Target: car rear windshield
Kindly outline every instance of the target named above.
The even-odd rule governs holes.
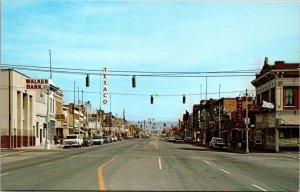
[[[66,139],[77,139],[77,136],[66,136]]]

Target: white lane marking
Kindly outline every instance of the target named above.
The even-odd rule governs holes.
[[[232,174],[231,173],[223,169],[219,169],[222,171],[228,174]]]
[[[39,165],[40,166],[44,166],[49,165],[54,163],[52,162],[48,163]]]
[[[77,156],[71,156],[70,158],[72,159],[73,158],[79,157]]]
[[[211,163],[205,160],[203,160],[205,163],[209,164]]]
[[[3,157],[10,155],[11,154],[5,154],[3,155],[0,156]]]
[[[161,160],[160,156],[159,159],[159,169],[162,169]]]
[[[0,175],[3,176],[10,174],[8,173],[5,173],[3,174]]]
[[[298,159],[299,161],[300,158],[298,157],[290,156],[286,156],[291,158]]]
[[[267,190],[260,187],[254,184],[250,184],[253,186],[263,191],[267,191]]]
[[[103,151],[109,149],[114,148],[114,146],[110,147],[100,150]]]
[[[132,150],[139,146],[139,144],[135,145],[135,146],[131,148]]]
[[[144,143],[140,143],[131,148],[132,150],[139,146],[140,145]]]

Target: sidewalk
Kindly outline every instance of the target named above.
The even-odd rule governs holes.
[[[63,150],[63,147],[62,146],[58,144],[59,145],[51,145],[49,150],[45,149],[45,145],[31,146],[28,147],[14,148],[10,150],[8,149],[1,149],[1,152],[10,152],[27,151],[41,151],[45,152],[49,151],[51,152],[55,151],[59,151]]]
[[[267,154],[273,156],[288,156],[293,158],[300,159],[300,153],[297,151],[282,151],[278,152],[272,151],[264,151],[250,148],[249,154],[257,154],[255,155],[263,154]],[[229,152],[233,153],[246,154],[246,150],[243,148],[234,147],[236,148],[234,150],[233,147],[226,147],[226,151],[225,149],[224,152]],[[192,144],[203,147],[207,147],[209,150],[209,145],[207,144],[199,143],[195,143],[195,142]]]

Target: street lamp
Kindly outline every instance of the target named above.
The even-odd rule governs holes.
[[[42,89],[41,90],[40,96],[43,97],[44,93],[47,95],[47,107],[46,120],[47,128],[46,133],[45,148],[43,149],[47,150],[51,149],[50,148],[49,135],[49,128],[50,130],[49,123],[49,95],[51,94],[50,85],[44,85]]]
[[[244,94],[242,91],[239,96],[240,98],[242,94],[243,97],[246,97],[246,116],[245,120],[246,130],[246,153],[249,153],[249,144],[248,133],[249,129],[248,126],[250,123],[249,119],[248,118],[248,97],[251,98],[255,97],[254,93],[250,92],[248,92],[247,88]]]

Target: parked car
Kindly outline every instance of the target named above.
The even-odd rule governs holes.
[[[122,141],[123,140],[122,136],[119,136],[117,137],[118,141]]]
[[[113,142],[117,142],[118,140],[116,136],[112,136],[110,137],[112,141]]]
[[[175,139],[177,140],[181,140],[182,139],[179,135],[175,135]]]
[[[79,134],[70,134],[72,135],[67,135],[65,140],[63,140],[63,148],[75,146],[78,147],[82,147],[83,141],[83,135]]]
[[[85,137],[84,136],[82,146],[88,146],[86,147],[91,146],[93,145],[93,140],[91,138]]]
[[[168,138],[168,141],[171,142],[176,142],[176,138],[173,136],[172,136]]]
[[[98,145],[102,145],[104,143],[104,139],[100,136],[95,135],[94,137],[93,135],[93,144]]]
[[[131,134],[130,136],[129,134],[128,139],[133,139],[134,138]]]
[[[110,137],[108,136],[103,136],[102,138],[104,143],[108,143],[112,142]]]
[[[226,145],[223,139],[221,138],[216,137],[212,137],[211,141],[209,143],[210,148],[226,148]]]
[[[193,141],[192,137],[185,137],[184,140],[184,142],[188,143],[192,143]]]

